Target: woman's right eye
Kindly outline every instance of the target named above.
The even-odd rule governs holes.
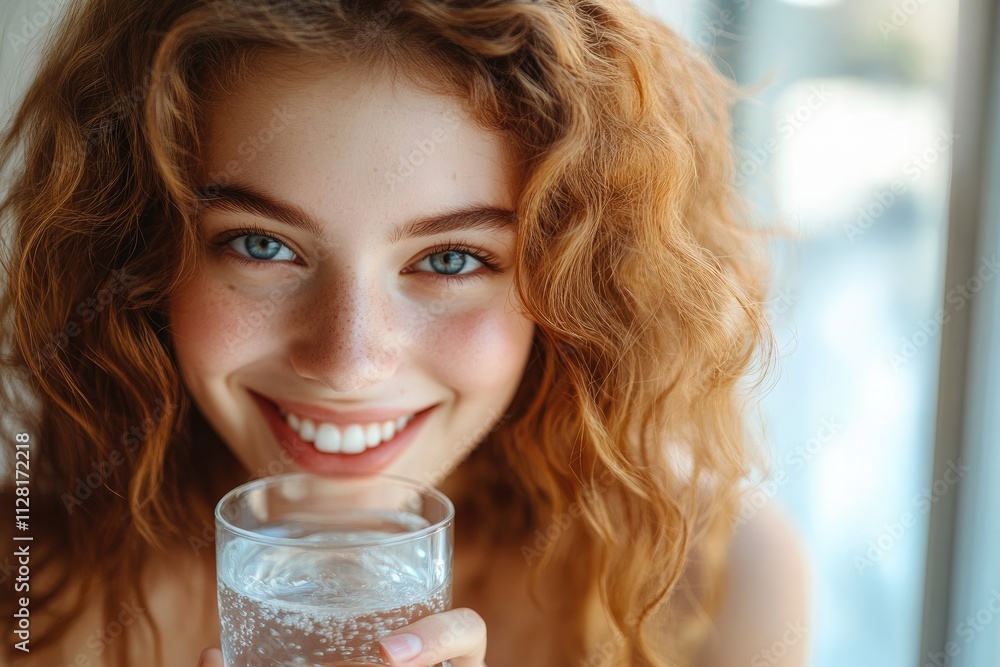
[[[294,252],[281,242],[272,237],[258,234],[245,234],[233,238],[226,243],[228,247],[247,259],[265,262],[273,260],[293,261],[297,258]]]

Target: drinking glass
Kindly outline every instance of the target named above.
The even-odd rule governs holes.
[[[376,643],[387,634],[427,615],[451,608],[454,504],[442,493],[418,482],[386,473],[361,477],[290,473],[255,480],[230,491],[220,501],[215,510],[218,593],[223,657],[227,667],[300,667],[359,664],[384,664]]]

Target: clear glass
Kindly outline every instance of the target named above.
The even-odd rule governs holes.
[[[353,477],[292,473],[260,479],[236,488],[223,497],[216,508],[216,533],[218,596],[224,660],[227,667],[304,667],[324,665],[383,664],[376,644],[382,637],[424,616],[449,609],[452,603],[452,579],[454,506],[444,494],[424,484],[392,475]]]

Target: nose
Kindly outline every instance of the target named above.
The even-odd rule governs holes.
[[[326,283],[307,298],[298,313],[290,354],[291,365],[300,376],[317,381],[339,393],[348,394],[385,381],[394,375],[399,365],[401,354],[401,340],[393,328],[391,298],[384,288],[374,284],[364,284],[362,277],[355,276]]]

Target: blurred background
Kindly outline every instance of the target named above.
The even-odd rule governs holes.
[[[776,260],[770,303],[780,350],[778,373],[764,404],[774,473],[760,484],[742,515],[749,517],[764,503],[777,502],[799,527],[814,573],[810,663],[819,667],[1000,666],[1000,462],[995,409],[1000,368],[993,333],[997,330],[997,197],[996,3],[929,0],[760,0],[706,1],[642,0],[639,4],[669,21],[746,90],[738,109],[733,138],[740,151],[737,179],[764,224],[781,232],[772,245]]]
[[[781,232],[772,243],[775,260],[770,306],[780,350],[777,376],[764,404],[774,474],[762,481],[743,514],[749,518],[766,503],[778,503],[798,526],[814,577],[809,634],[811,664],[820,667],[1000,666],[1000,460],[998,406],[1000,303],[997,288],[998,150],[998,13],[995,0],[635,0],[681,32],[747,91],[738,108],[733,138],[740,151],[737,178],[764,224]],[[5,121],[64,2],[57,0],[0,0],[0,119]]]

